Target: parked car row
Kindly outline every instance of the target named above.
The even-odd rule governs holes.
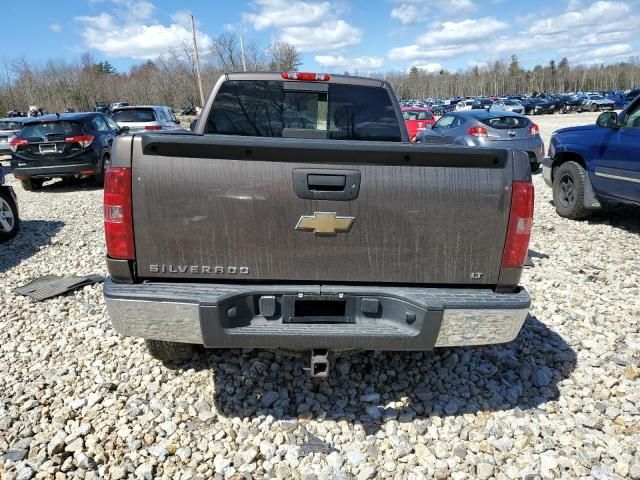
[[[145,105],[140,106],[119,105],[111,111],[111,116],[101,112],[68,113],[48,115],[36,118],[15,117],[0,120],[0,152],[12,153],[11,165],[14,176],[20,180],[24,189],[30,191],[41,187],[49,179],[65,177],[93,177],[98,185],[102,185],[110,159],[112,143],[115,137],[123,133],[147,130],[152,131],[180,129],[180,124],[170,107]]]

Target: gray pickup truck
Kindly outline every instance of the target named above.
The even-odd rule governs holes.
[[[519,151],[410,144],[394,92],[386,81],[358,77],[299,73],[230,73],[219,78],[192,132],[135,134],[116,138],[105,186],[105,226],[110,277],[104,284],[105,301],[114,327],[121,334],[145,338],[150,353],[164,361],[187,359],[198,345],[210,348],[240,347],[281,348],[309,351],[312,375],[327,375],[331,351],[354,349],[399,350],[428,350],[437,347],[503,343],[515,339],[527,316],[530,298],[519,282],[528,247],[533,211],[533,191],[527,154]]]

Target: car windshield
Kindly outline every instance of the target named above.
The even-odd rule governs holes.
[[[80,123],[71,121],[52,121],[48,122],[40,122],[27,124],[20,130],[19,137],[36,141],[41,140],[50,140],[57,137],[63,138],[69,136],[78,135],[82,134],[82,126]]]
[[[589,99],[594,100],[604,100],[605,98],[599,95],[591,95],[590,94]]]
[[[513,100],[505,100],[504,103],[505,105],[512,106],[517,106],[522,105],[518,102]]]
[[[156,119],[155,112],[150,108],[133,108],[129,109],[123,109],[114,111],[111,116],[114,121],[119,122],[154,122]]]
[[[518,116],[501,116],[481,120],[484,124],[492,128],[499,129],[511,129],[522,128],[526,126],[528,122],[526,118]]]
[[[19,130],[22,126],[22,124],[18,122],[8,121],[0,121],[0,130]]]
[[[433,120],[434,118],[432,114],[428,111],[419,111],[412,110],[410,111],[403,111],[402,113],[404,120]]]

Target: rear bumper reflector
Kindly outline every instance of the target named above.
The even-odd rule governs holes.
[[[311,349],[309,348],[425,351],[437,347],[495,344],[508,342],[516,338],[526,319],[531,300],[524,288],[514,293],[499,294],[490,290],[430,288],[291,285],[251,285],[168,283],[120,284],[108,279],[104,285],[105,302],[114,328],[123,335],[159,340],[199,344],[213,348],[238,347]],[[286,309],[289,298],[322,297],[333,298],[341,292],[347,306],[349,321],[321,323],[287,321]],[[258,301],[266,297],[275,304],[265,316],[253,309],[268,302]],[[370,308],[374,300],[378,308]]]

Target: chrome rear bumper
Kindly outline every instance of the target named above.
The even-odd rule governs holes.
[[[122,335],[177,342],[200,344],[210,348],[238,347],[310,349],[315,348],[339,349],[356,348],[375,350],[429,350],[435,347],[466,346],[505,343],[515,339],[527,317],[531,299],[523,288],[514,293],[495,293],[491,290],[467,289],[341,286],[286,285],[170,284],[166,283],[118,284],[108,278],[104,285],[105,302],[114,327]],[[334,323],[300,323],[287,321],[286,299],[303,299],[309,296],[344,299],[353,309],[348,313],[351,321]],[[260,297],[274,297],[280,306],[276,314],[266,317],[260,314]],[[371,304],[379,306],[372,312]]]

